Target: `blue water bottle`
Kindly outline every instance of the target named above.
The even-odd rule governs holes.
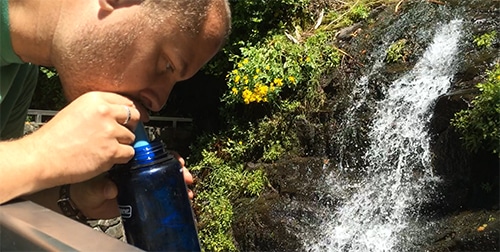
[[[159,141],[149,141],[143,126],[139,124],[136,131],[136,140],[134,144],[135,154],[134,158],[125,165],[115,165],[109,172],[111,180],[115,182],[118,188],[118,202],[127,241],[130,244],[147,251],[201,251],[200,247],[197,230],[180,163],[172,154],[165,150],[164,144]]]

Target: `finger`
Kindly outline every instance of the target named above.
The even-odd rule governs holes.
[[[192,199],[190,200],[194,199],[194,194],[192,190],[188,189],[188,195],[189,199]]]
[[[192,175],[186,167],[182,167],[182,169],[184,180],[187,185],[189,185],[193,183],[193,177]]]
[[[122,132],[116,136],[116,138],[119,144],[132,145],[135,139],[135,135],[134,134],[130,129],[127,128],[122,130],[124,131]]]
[[[128,162],[134,155],[135,153],[134,149],[131,145],[127,144],[119,144],[119,147],[118,145],[116,153],[114,156],[114,160],[110,160],[114,163],[112,164],[124,164]]]
[[[149,115],[149,111],[139,102],[134,101],[134,107],[139,111],[140,117],[140,121],[144,122],[148,122],[150,120]]]
[[[175,151],[170,151],[170,152],[180,163],[182,168],[183,167],[185,166],[185,160]]]
[[[75,194],[80,194],[78,206],[85,216],[90,218],[107,219],[119,216],[119,213],[117,203],[115,199],[118,193],[116,186],[112,181],[107,178],[107,174],[104,173],[90,180],[80,183],[74,184],[69,188],[74,190]]]
[[[107,179],[103,186],[103,195],[105,199],[112,199],[116,198],[118,194],[118,190],[116,185],[111,180]]]
[[[129,99],[128,97],[124,96],[114,93],[102,92],[98,92],[103,95],[103,99],[108,102],[114,104],[122,104],[135,109],[137,110],[139,116],[137,120],[136,117],[132,117],[132,121],[134,122],[138,121],[147,122],[149,121],[149,113],[147,109],[139,102],[135,100]],[[136,125],[137,124],[132,124],[132,130],[134,130]]]
[[[135,107],[124,105],[113,105],[114,116],[119,124],[123,125],[133,131],[135,128],[141,117],[139,110],[138,111]]]

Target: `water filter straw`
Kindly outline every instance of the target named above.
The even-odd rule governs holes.
[[[150,145],[148,136],[146,131],[142,122],[139,122],[134,133],[136,137],[133,145],[134,149],[139,148],[141,148]]]
[[[139,164],[144,164],[154,160],[155,156],[155,154],[151,146],[148,135],[146,131],[142,122],[139,122],[137,126],[135,131],[135,135],[136,137],[134,142],[133,145],[135,151],[134,160]]]

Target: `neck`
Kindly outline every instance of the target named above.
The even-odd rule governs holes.
[[[46,66],[53,66],[50,57],[53,38],[59,19],[61,5],[63,1],[53,0],[40,0],[18,1],[9,0],[9,14],[11,39],[14,51],[23,61]]]

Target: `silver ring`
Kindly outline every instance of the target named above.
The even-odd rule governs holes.
[[[127,112],[127,116],[124,122],[123,121],[123,125],[126,125],[129,121],[131,118],[131,111],[129,107],[128,106],[124,106]]]

